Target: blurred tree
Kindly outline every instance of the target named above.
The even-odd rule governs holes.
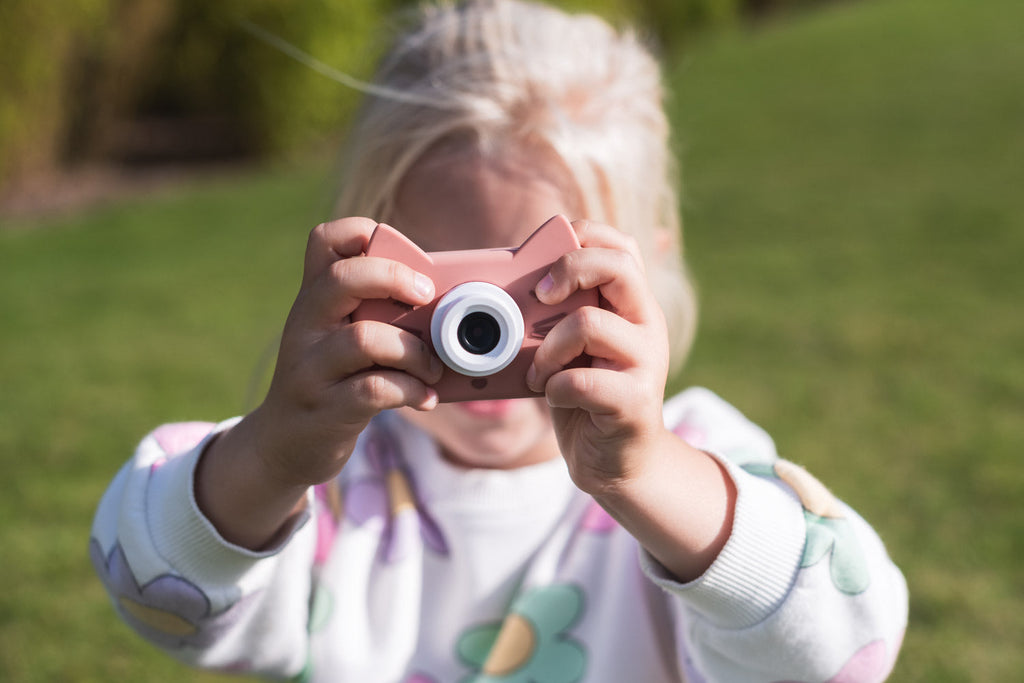
[[[107,157],[121,123],[130,116],[138,93],[153,69],[158,67],[159,59],[157,48],[175,18],[174,5],[163,0],[107,0],[94,3],[105,6],[105,22],[90,33],[80,36],[80,46],[74,62],[68,66],[66,86],[71,94],[66,110],[66,133],[64,139],[65,161],[73,162],[84,159]]]
[[[343,73],[365,80],[385,45],[386,16],[419,0],[82,0],[2,0],[0,10],[0,184],[88,161],[142,163],[264,156],[300,150],[341,126],[359,99],[355,91],[290,58],[253,35],[249,27],[258,27]],[[596,12],[618,23],[629,22],[646,26],[663,45],[676,44],[687,34],[705,27],[733,23],[743,16],[824,0],[554,0],[554,4],[570,10]]]
[[[156,65],[136,93],[132,118],[150,130],[149,134],[120,140],[121,153],[130,157],[148,153],[166,157],[174,144],[182,156],[208,156],[275,153],[301,146],[336,128],[358,100],[354,92],[280,53],[248,32],[244,26],[251,23],[346,73],[366,77],[380,49],[381,17],[388,14],[395,3],[391,0],[366,0],[343,2],[328,0],[224,0],[213,4],[204,0],[177,0],[177,15],[157,49]],[[139,138],[156,143],[148,150],[139,148]],[[160,132],[166,137],[160,145]]]
[[[0,5],[0,156],[0,180],[49,170],[63,161],[69,122],[67,111],[74,107],[72,75],[88,50],[87,43],[101,34],[110,14],[109,2],[99,1],[54,0],[50,2],[36,2],[32,0],[4,0]]]

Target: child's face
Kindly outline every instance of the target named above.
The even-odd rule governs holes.
[[[538,227],[556,213],[578,218],[581,205],[566,174],[556,163],[522,149],[512,149],[499,158],[485,159],[473,153],[443,153],[430,155],[413,166],[400,187],[394,216],[389,221],[427,252],[517,246]],[[441,404],[429,413],[405,409],[402,415],[434,437],[448,460],[467,467],[508,469],[550,460],[559,453],[546,402],[542,398]]]

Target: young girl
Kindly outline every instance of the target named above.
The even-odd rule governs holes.
[[[597,20],[510,0],[491,0],[426,10],[384,60],[353,134],[338,215],[352,216],[318,226],[309,236],[303,281],[284,330],[275,374],[265,401],[249,415],[223,423],[166,424],[145,438],[100,502],[91,542],[92,558],[122,617],[142,635],[182,660],[201,667],[307,680],[434,682],[882,681],[894,663],[907,617],[906,584],[871,527],[803,470],[777,458],[771,439],[713,393],[695,387],[663,403],[666,377],[686,353],[695,325],[695,304],[680,261],[679,226],[658,67],[637,41]],[[581,248],[560,258],[534,287],[541,303],[557,303],[579,289],[596,289],[601,306],[581,308],[558,323],[540,345],[526,379],[544,398],[439,404],[433,387],[444,367],[419,338],[390,324],[350,319],[361,300],[389,297],[416,307],[434,300],[434,282],[401,262],[362,255],[378,220],[394,225],[426,251],[515,246],[554,214],[572,215]],[[587,367],[569,366],[583,352],[594,359]]]

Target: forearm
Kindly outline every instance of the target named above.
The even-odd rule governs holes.
[[[308,620],[309,566],[316,545],[315,525],[288,525],[289,540],[272,551],[254,552],[226,542],[194,504],[195,474],[199,457],[214,436],[238,422],[233,420],[218,425],[193,423],[165,425],[146,436],[103,495],[93,523],[90,542],[90,557],[121,618],[140,635],[185,661],[199,667],[226,668],[244,661],[248,670],[281,677],[294,675],[302,667],[308,650],[305,626]]]
[[[736,493],[735,485],[723,467],[711,456],[690,446],[667,430],[659,436],[640,470],[631,479],[594,495],[595,499],[655,558],[681,582],[691,581],[701,576],[714,561],[728,539],[732,528]]]
[[[283,481],[266,467],[266,460],[258,455],[260,448],[264,447],[258,432],[256,419],[251,414],[229,430],[221,434],[210,443],[197,464],[194,485],[196,501],[200,509],[226,541],[251,550],[260,550],[273,545],[305,508],[307,486]]]
[[[698,581],[682,585],[646,553],[643,559],[644,573],[678,600],[673,603],[690,625],[683,648],[702,664],[702,674],[709,680],[734,680],[758,671],[762,680],[836,680],[851,676],[859,680],[881,681],[895,658],[906,621],[907,599],[905,582],[872,529],[849,508],[837,503],[834,510],[838,517],[820,518],[801,506],[802,496],[777,478],[729,468],[738,490],[733,529],[725,549]],[[788,463],[776,461],[784,469]]]

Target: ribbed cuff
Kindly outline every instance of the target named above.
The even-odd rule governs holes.
[[[183,575],[204,584],[218,585],[234,583],[260,561],[275,556],[307,521],[309,513],[305,512],[294,523],[282,541],[273,548],[259,552],[250,550],[226,541],[198,507],[193,487],[195,468],[203,452],[213,437],[235,424],[237,419],[219,425],[191,451],[169,460],[153,472],[149,480],[147,495],[147,522],[156,551],[171,566]]]
[[[800,503],[776,484],[753,476],[719,458],[737,485],[737,495],[732,534],[713,564],[701,577],[690,583],[679,583],[648,553],[642,551],[641,560],[645,573],[666,590],[678,596],[692,609],[710,622],[722,628],[739,629],[757,624],[774,612],[785,599],[794,581],[805,544],[806,528]]]

